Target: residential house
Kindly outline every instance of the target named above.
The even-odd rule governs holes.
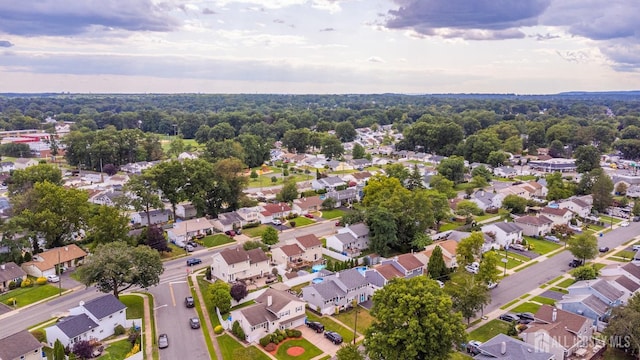
[[[624,293],[623,298],[627,299],[633,295],[640,288],[640,284],[636,282],[629,277],[624,275],[620,275],[613,277],[607,277],[601,276],[601,278],[607,280],[609,284],[616,288]]]
[[[305,251],[297,244],[292,244],[285,244],[281,246],[277,247],[272,247],[271,251],[272,255],[271,257],[273,262],[279,265],[284,265],[290,267],[298,263],[302,262],[302,257]]]
[[[293,200],[293,208],[292,210],[298,214],[302,215],[307,214],[321,210],[323,200],[318,196],[313,196],[309,197],[305,197]]]
[[[131,222],[134,224],[144,226],[161,224],[165,224],[171,219],[172,213],[170,210],[164,209],[151,209],[148,214],[144,211],[136,212],[131,214]]]
[[[194,160],[198,158],[198,154],[190,152],[183,152],[179,154],[178,157],[179,160],[183,160],[187,159]]]
[[[1,172],[6,173],[8,173],[14,170],[15,170],[15,165],[13,162],[7,161],[3,161],[5,162],[0,162],[0,164]]]
[[[640,266],[631,262],[624,265],[618,264],[614,264],[608,265],[601,269],[600,273],[602,277],[614,277],[618,276],[623,275],[627,277],[636,283],[640,284]]]
[[[545,199],[548,193],[548,188],[539,182],[535,181],[530,181],[523,184],[524,187],[530,189],[530,193],[533,198]]]
[[[600,332],[605,327],[609,317],[611,309],[604,301],[600,300],[597,296],[588,294],[569,296],[565,295],[562,300],[558,301],[556,304],[560,309],[589,318],[592,322],[592,324],[597,326]]]
[[[0,293],[9,290],[9,283],[13,282],[17,283],[22,281],[26,279],[27,275],[25,271],[19,266],[13,262],[7,262],[9,263],[0,264]]]
[[[272,261],[281,265],[289,265],[290,268],[294,268],[300,265],[310,265],[321,259],[322,261],[322,244],[318,238],[313,234],[310,234],[298,237],[279,247],[272,248]]]
[[[87,255],[87,253],[75,244],[70,244],[63,247],[53,248],[37,254],[34,254],[31,261],[23,263],[21,266],[26,273],[34,277],[43,277],[56,274],[56,266],[59,265],[63,268],[73,268],[82,263]]]
[[[381,263],[382,265],[389,264],[393,266],[402,274],[404,278],[411,278],[423,274],[425,266],[424,263],[411,253],[396,256],[392,259],[384,260]]]
[[[447,240],[453,240],[458,243],[469,236],[473,233],[454,230],[449,230],[434,235],[432,238],[436,244],[443,242]],[[493,248],[500,247],[496,243],[495,239],[482,231],[482,234],[484,241],[482,249],[483,249],[483,253]],[[448,247],[449,252],[454,251],[451,247]],[[457,243],[455,248],[457,249]],[[445,245],[446,245],[446,243],[442,243]],[[457,263],[454,265],[457,266]]]
[[[385,264],[381,264],[374,267],[365,271],[365,280],[369,283],[371,288],[373,292],[385,286],[392,280],[395,278],[404,277],[404,274],[399,270],[391,263],[387,263]]]
[[[187,241],[195,237],[204,236],[211,233],[213,230],[213,225],[207,218],[203,217],[201,218],[186,220],[174,223],[172,228],[166,230],[169,241],[180,247],[184,247]]]
[[[262,249],[254,249],[246,251],[240,247],[226,249],[213,255],[212,258],[211,272],[213,276],[227,282],[231,283],[239,280],[263,276],[270,273],[269,259]]]
[[[513,195],[529,200],[531,199],[531,193],[533,189],[523,186],[525,184],[521,184],[519,185],[512,185],[502,189],[497,190],[497,193],[501,194],[505,197],[509,195]]]
[[[482,232],[488,234],[494,234],[495,238],[495,243],[490,246],[496,249],[496,244],[498,248],[503,247],[515,243],[520,243],[522,239],[523,232],[522,227],[515,223],[505,222],[498,222],[482,226]]]
[[[354,202],[358,201],[359,198],[357,189],[352,187],[353,188],[348,188],[343,190],[335,191],[330,191],[324,195],[327,197],[335,199],[336,205],[337,207],[346,206]]]
[[[39,161],[33,158],[18,158],[14,160],[14,166],[16,170],[23,170],[31,166],[36,166],[39,162]]]
[[[342,179],[336,176],[332,176],[324,178],[313,180],[311,185],[313,190],[326,190],[328,191],[335,190],[339,187],[343,187],[348,184]]]
[[[496,176],[508,178],[514,178],[517,174],[517,170],[510,166],[501,166],[500,167],[496,167],[493,171]]]
[[[43,354],[43,345],[27,330],[23,330],[19,332],[0,339],[0,359],[5,360],[41,360],[46,358]]]
[[[303,298],[311,309],[322,314],[332,315],[350,307],[354,299],[358,304],[368,299],[369,289],[369,284],[358,268],[352,268],[322,278],[322,282],[307,286],[302,289],[303,294]]]
[[[91,198],[90,199],[91,202],[100,205],[112,206],[116,206],[123,203],[122,199],[126,199],[126,195],[124,192],[112,189],[110,189],[98,193]]]
[[[341,253],[347,254],[351,256],[356,256],[360,254],[360,251],[369,247],[369,229],[363,222],[351,225],[347,225],[343,228],[338,229],[337,234],[326,238],[326,244],[327,248],[333,249]]]
[[[80,341],[102,340],[113,335],[115,327],[119,325],[127,328],[126,309],[127,307],[112,294],[108,294],[86,302],[81,301],[78,307],[73,308],[69,310],[70,315],[63,318],[53,325],[45,328],[49,347],[53,347],[54,343],[58,340],[65,346],[71,346]]]
[[[586,202],[578,198],[572,198],[565,200],[558,203],[559,208],[563,209],[567,209],[569,210],[579,217],[584,218],[588,217],[591,213],[592,206]]]
[[[470,200],[477,204],[479,208],[484,211],[491,208],[500,208],[502,205],[502,201],[504,200],[505,194],[489,191],[488,192],[482,189],[477,191],[472,195]]]
[[[216,219],[211,220],[213,227],[219,231],[224,232],[237,229],[241,229],[243,225],[243,218],[235,211],[224,213],[218,214]]]
[[[568,296],[588,294],[594,295],[612,307],[618,306],[625,303],[628,298],[628,294],[627,294],[613,286],[605,279],[595,279],[593,280],[587,280],[579,281],[569,286],[567,289],[569,291]]]
[[[372,166],[372,161],[364,158],[360,159],[354,159],[350,161],[350,163],[354,169],[357,169],[361,171],[365,168],[371,166]]]
[[[552,353],[544,352],[531,345],[504,334],[500,333],[478,347],[480,353],[474,356],[473,360],[559,360],[563,359],[556,359]]]
[[[250,343],[254,343],[258,342],[260,338],[278,329],[282,330],[299,326],[304,325],[306,316],[305,312],[306,306],[305,302],[288,293],[269,288],[262,294],[255,299],[255,304],[237,310],[231,311],[230,316],[233,321],[237,321],[242,328],[246,336],[245,340]]]
[[[579,349],[587,347],[592,342],[593,328],[591,319],[544,304],[534,315],[535,321],[528,326],[520,335],[523,341],[535,347],[536,350],[554,354],[556,359],[566,359],[575,354],[580,353]]]
[[[276,203],[278,204],[269,203],[262,206],[262,210],[260,213],[260,222],[264,224],[267,223],[271,223],[275,219],[280,218],[284,218],[292,213],[292,209],[288,204],[283,202]]]
[[[428,262],[431,257],[435,247],[439,246],[441,250],[446,267],[450,269],[458,267],[456,256],[457,252],[458,241],[451,239],[446,239],[448,240],[437,241],[427,246],[424,251],[415,254],[415,256],[423,262],[424,266],[428,268]],[[471,234],[469,233],[463,233],[466,234],[465,238]]]
[[[303,261],[314,262],[322,259],[322,243],[316,235],[312,234],[301,236],[296,237],[292,242],[296,244],[305,251],[302,256]]]
[[[344,175],[344,179],[350,182],[354,182],[357,184],[363,185],[374,175],[367,171],[362,171],[364,172],[360,172]]]
[[[191,219],[197,216],[197,211],[196,207],[192,204],[187,202],[188,203],[180,203],[176,205],[176,209],[175,210],[176,214],[176,218],[185,219]]]
[[[563,208],[553,208],[548,206],[541,209],[540,214],[544,216],[553,221],[553,226],[558,225],[568,225],[574,214],[569,209]]]
[[[552,230],[553,221],[545,216],[544,215],[534,216],[526,215],[528,216],[522,216],[514,219],[514,222],[520,226],[523,231],[523,235],[530,236],[539,237],[544,235],[548,233]]]

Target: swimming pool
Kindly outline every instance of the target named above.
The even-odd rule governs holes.
[[[321,277],[317,278],[314,278],[312,281],[313,284],[317,284],[322,282],[325,280]]]
[[[367,269],[367,266],[360,266],[355,268],[360,272],[361,275],[365,276],[365,273]]]
[[[313,273],[318,272],[326,267],[326,265],[318,264],[312,266],[312,271]]]

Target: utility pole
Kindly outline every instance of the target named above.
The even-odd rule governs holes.
[[[60,250],[58,247],[58,268],[57,266],[58,278],[59,296],[63,295],[62,294],[61,280],[61,276],[60,276],[62,272],[61,269],[61,259]]]

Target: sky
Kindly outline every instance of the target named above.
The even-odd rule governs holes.
[[[570,91],[640,90],[640,1],[632,0],[183,0],[0,0],[0,92],[145,93],[275,93],[298,94],[389,93],[492,93],[547,94]]]

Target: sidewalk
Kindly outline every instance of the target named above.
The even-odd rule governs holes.
[[[190,273],[191,280],[193,284],[193,288],[195,292],[198,299],[200,308],[204,316],[204,322],[203,324],[205,336],[209,336],[214,348],[215,355],[217,359],[222,360],[223,358],[222,354],[220,350],[219,345],[216,338],[217,336],[214,331],[214,328],[211,322],[208,309],[207,310],[203,295],[197,282],[197,273]]]

